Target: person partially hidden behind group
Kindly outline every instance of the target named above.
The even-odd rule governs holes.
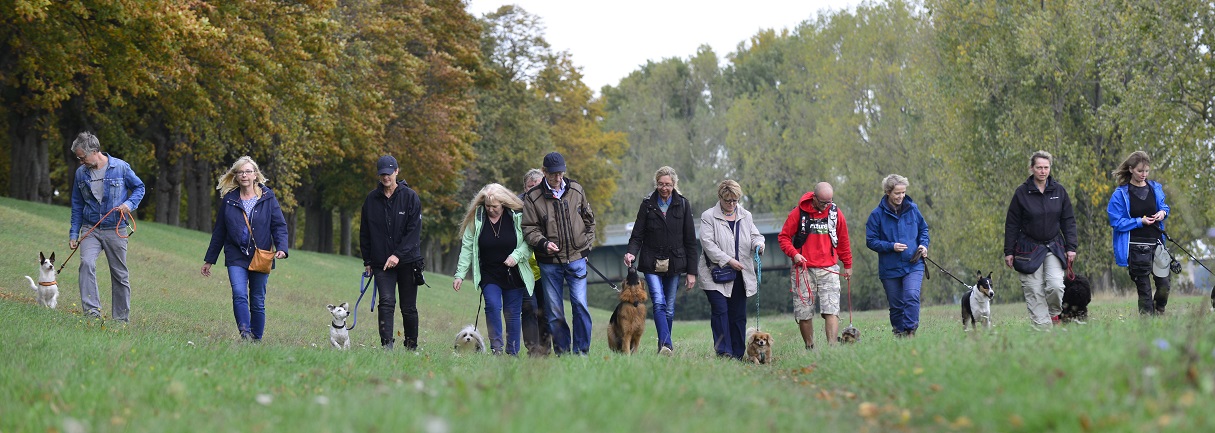
[[[242,340],[260,341],[263,336],[266,320],[265,308],[266,290],[270,274],[248,270],[249,265],[257,249],[274,250],[275,259],[285,259],[288,255],[288,238],[286,221],[273,191],[265,185],[266,179],[251,157],[243,156],[233,163],[229,170],[220,177],[217,187],[222,197],[213,227],[212,237],[204,258],[201,274],[208,278],[222,246],[225,257],[225,265],[232,291],[233,311],[238,331]]]

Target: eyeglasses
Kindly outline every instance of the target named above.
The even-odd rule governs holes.
[[[83,155],[85,156],[76,156],[76,159],[79,161],[77,162],[82,162],[86,159],[88,155]]]
[[[673,188],[674,186],[673,184],[669,183],[658,183],[657,186],[659,188]]]
[[[234,174],[239,176],[248,175],[252,175],[258,172],[255,170],[240,170],[238,171],[234,171]]]
[[[725,203],[736,203],[740,201],[737,199],[722,199],[721,201]]]

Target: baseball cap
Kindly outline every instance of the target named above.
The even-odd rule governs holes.
[[[385,155],[380,157],[377,163],[378,175],[385,175],[393,173],[398,167],[397,160],[393,156],[389,155]]]
[[[566,164],[562,155],[557,152],[550,152],[544,157],[543,166],[547,172],[551,173],[556,172],[566,172]]]

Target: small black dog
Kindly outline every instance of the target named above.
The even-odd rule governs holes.
[[[1076,275],[1074,279],[1064,277],[1064,293],[1062,301],[1062,312],[1059,318],[1065,322],[1072,322],[1084,324],[1087,319],[1088,310],[1088,306],[1092,299],[1091,292],[1091,288],[1089,280],[1085,276]]]

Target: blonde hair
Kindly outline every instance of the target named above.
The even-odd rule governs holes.
[[[224,174],[220,176],[216,189],[220,191],[222,196],[239,187],[237,179],[236,171],[240,170],[246,164],[252,165],[256,175],[256,184],[265,184],[266,180],[257,163],[248,155],[238,158]],[[262,194],[261,188],[255,188],[257,197],[260,198]]]
[[[899,185],[909,186],[908,178],[897,174],[891,174],[886,176],[882,182],[883,189],[885,195],[889,195],[893,190],[893,189]]]
[[[517,211],[521,211],[523,207],[522,203],[516,195],[500,184],[496,183],[491,183],[482,188],[468,205],[465,217],[464,217],[460,226],[460,233],[464,233],[473,222],[477,214],[477,210],[485,205],[486,202],[492,199],[507,208]]]
[[[1031,173],[1032,173],[1036,159],[1040,158],[1045,159],[1049,162],[1053,162],[1053,156],[1048,152],[1044,150],[1038,150],[1031,155],[1029,159],[1029,166]]]
[[[673,187],[672,190],[678,191],[678,176],[674,168],[668,166],[664,166],[659,168],[656,172],[654,176],[654,186],[657,190],[658,179],[663,176],[670,176]]]
[[[1130,154],[1119,166],[1112,174],[1118,185],[1125,185],[1130,183],[1131,179],[1131,170],[1137,167],[1141,164],[1151,165],[1151,160],[1148,154],[1143,151],[1135,151]]]
[[[719,183],[717,190],[718,199],[726,199],[727,195],[731,195],[735,199],[741,199],[742,193],[741,187],[737,181],[726,179]]]

